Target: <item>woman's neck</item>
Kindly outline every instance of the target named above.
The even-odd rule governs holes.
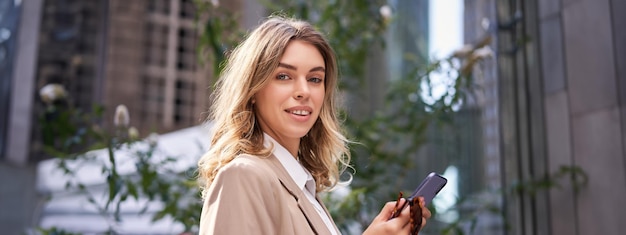
[[[282,146],[297,160],[299,160],[298,158],[298,154],[299,150],[300,140],[299,138],[295,139],[287,138],[282,138],[278,136],[265,132],[265,134],[271,137],[276,142]]]

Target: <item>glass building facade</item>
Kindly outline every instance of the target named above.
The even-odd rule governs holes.
[[[11,89],[12,83],[18,81],[13,81],[13,63],[15,56],[18,21],[20,14],[20,1],[0,1],[0,158],[4,158],[8,136],[8,124],[11,95]]]

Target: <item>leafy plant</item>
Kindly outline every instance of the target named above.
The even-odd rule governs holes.
[[[80,111],[62,100],[47,104],[46,108],[42,114],[40,123],[43,139],[43,153],[55,158],[56,168],[69,178],[65,185],[66,190],[73,191],[83,196],[109,224],[109,234],[116,234],[118,225],[122,221],[121,206],[131,200],[137,203],[143,203],[143,207],[137,214],[151,213],[153,222],[168,217],[183,225],[185,231],[197,230],[201,205],[198,188],[194,178],[195,166],[190,166],[186,169],[179,169],[177,156],[169,156],[159,148],[156,135],[152,135],[144,140],[140,140],[136,129],[128,126],[128,114],[125,107],[116,111],[115,131],[108,132],[98,124],[104,109],[97,106],[92,113]],[[94,185],[85,185],[78,176],[82,169],[94,165],[99,167],[99,172],[93,172],[102,175],[106,189],[103,193],[93,189]],[[40,230],[43,234],[73,234],[54,227]],[[153,211],[147,211],[152,202],[159,202],[161,207]],[[131,166],[132,170],[123,170],[119,168]],[[140,199],[148,199],[144,202]]]

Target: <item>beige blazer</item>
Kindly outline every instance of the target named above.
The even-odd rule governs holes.
[[[264,158],[248,155],[240,155],[220,170],[207,192],[202,211],[200,222],[199,234],[232,234],[236,235],[245,234],[287,235],[316,234],[324,235],[331,234],[315,209],[278,160],[274,155]],[[316,197],[328,215],[332,219],[327,209],[318,197]],[[339,234],[338,229],[334,226],[335,231]]]

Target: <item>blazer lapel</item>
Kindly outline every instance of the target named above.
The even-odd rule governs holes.
[[[315,197],[318,202],[322,207],[324,210],[324,211],[328,217],[329,218],[332,220],[333,220],[333,226],[336,232],[336,234],[341,234],[341,233],[338,228],[334,222],[334,221],[327,208],[321,199],[320,199],[317,194]]]
[[[325,224],[318,214],[316,210],[313,205],[309,202],[304,193],[296,184],[280,162],[273,154],[268,159],[275,170],[276,168],[276,174],[283,186],[296,200],[300,209],[316,234],[330,234]],[[325,208],[323,204],[321,204],[323,208]]]

